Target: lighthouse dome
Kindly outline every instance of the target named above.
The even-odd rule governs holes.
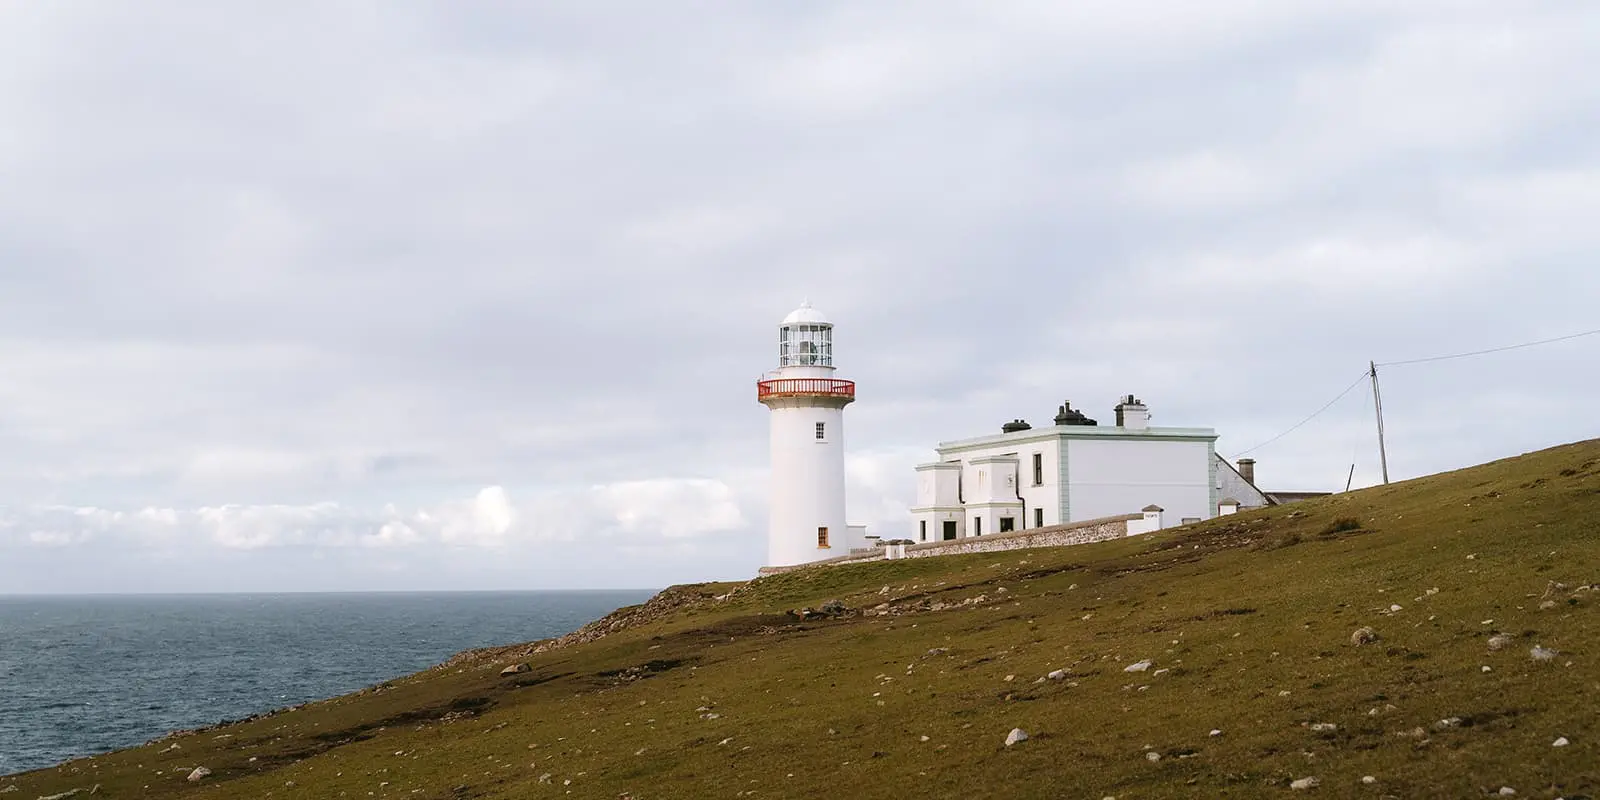
[[[781,324],[786,326],[798,324],[819,325],[831,325],[824,314],[812,307],[809,301],[804,301],[800,306],[785,317]]]

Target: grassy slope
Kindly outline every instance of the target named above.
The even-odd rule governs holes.
[[[1600,590],[1579,590],[1600,583],[1600,439],[1438,476],[1222,519],[1174,532],[1079,547],[875,563],[681,590],[706,599],[644,626],[526,658],[533,671],[502,679],[506,658],[467,659],[359,694],[8,779],[18,800],[99,784],[98,797],[276,798],[773,797],[1246,797],[1287,794],[1290,780],[1316,776],[1316,794],[1358,797],[1474,796],[1512,785],[1521,797],[1600,796]],[[831,598],[868,610],[886,602],[899,613],[797,623],[782,612]],[[1361,625],[1377,629],[1379,642],[1354,647],[1350,634]],[[1486,642],[1497,631],[1517,635],[1511,646],[1492,652]],[[198,763],[216,772],[196,786],[183,778]],[[1009,749],[1002,742],[1014,726],[1033,738]],[[1529,657],[1536,643],[1561,653],[1545,663]],[[1360,529],[1325,534],[1341,517],[1359,520]],[[654,664],[641,678],[606,673]],[[1146,673],[1123,671],[1140,658],[1155,661]],[[1453,716],[1460,726],[1438,730],[1434,723]],[[1057,668],[1066,678],[1034,682]]]

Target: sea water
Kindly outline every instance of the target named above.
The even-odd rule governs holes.
[[[346,693],[432,666],[467,648],[519,643],[566,633],[621,606],[643,602],[652,592],[640,591],[176,595],[38,597],[0,596],[0,775],[47,766],[72,758],[140,744],[175,730],[194,728]]]

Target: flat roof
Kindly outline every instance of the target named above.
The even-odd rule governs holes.
[[[1124,439],[1133,440],[1148,439],[1215,440],[1219,437],[1214,428],[1166,427],[1153,427],[1142,429],[1132,429],[1114,426],[1091,426],[1069,425],[1034,428],[1022,431],[940,442],[937,446],[938,450],[973,448],[1051,439]]]

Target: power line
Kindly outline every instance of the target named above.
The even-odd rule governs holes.
[[[1560,337],[1490,349],[1447,355],[1391,362],[1380,362],[1375,366],[1395,366],[1456,359],[1500,352],[1564,341],[1597,334],[1600,334],[1600,329],[1596,329]]]
[[[1369,372],[1363,371],[1357,379],[1338,395],[1305,419],[1274,437],[1235,455],[1235,458],[1239,458],[1273,443],[1300,428],[1322,414],[1347,395],[1369,377]]]

